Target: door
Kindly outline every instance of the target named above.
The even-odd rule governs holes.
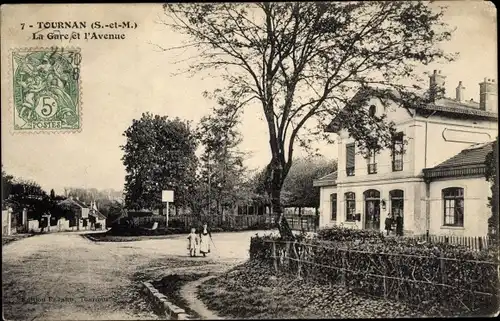
[[[392,213],[394,219],[396,220],[400,220],[401,224],[400,228],[400,232],[401,234],[404,229],[404,194],[403,190],[393,190],[388,193],[390,193],[391,207],[391,215]],[[395,224],[396,229],[397,228],[397,224]]]
[[[375,190],[369,190],[365,192],[364,191],[365,203],[364,228],[372,230],[380,230],[380,193]]]

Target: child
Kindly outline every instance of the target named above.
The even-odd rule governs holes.
[[[197,233],[196,235],[196,230],[195,228],[191,228],[191,232],[188,236],[188,249],[191,257],[195,257],[196,255],[196,251],[198,246],[199,240]]]

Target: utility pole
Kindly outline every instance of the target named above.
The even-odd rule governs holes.
[[[211,198],[211,176],[210,159],[210,152],[207,153],[208,157],[207,161],[208,175],[208,216],[210,216]]]

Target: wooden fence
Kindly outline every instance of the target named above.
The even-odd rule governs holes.
[[[496,242],[495,238],[489,236],[481,237],[452,236],[438,235],[425,235],[405,236],[408,238],[412,238],[418,241],[433,243],[437,244],[439,243],[443,243],[455,245],[459,245],[467,247],[473,250],[478,251],[496,246],[497,242]]]
[[[207,223],[211,228],[242,229],[249,229],[253,228],[260,229],[266,229],[275,228],[274,223],[277,216],[271,215],[239,215],[229,214],[224,216],[220,215],[193,215],[184,214],[180,215],[173,215],[169,217],[169,227],[188,229],[192,227],[200,227],[203,223]],[[308,215],[286,215],[287,220],[291,229],[299,231],[315,232],[318,228],[318,221],[316,216]],[[156,221],[161,227],[165,226],[165,216],[159,215],[149,215],[151,216],[137,217],[133,218],[134,224],[141,226],[153,225]]]
[[[271,215],[225,215],[224,217],[220,215],[189,215],[173,215],[169,217],[169,227],[182,228],[199,227],[205,222],[211,227],[225,228],[230,229],[249,229],[253,228],[260,229],[267,229],[274,228],[274,223],[277,216]],[[295,215],[286,215],[286,217],[291,229],[300,231],[303,230],[309,232],[318,230],[318,222],[316,216],[306,215],[301,216]],[[151,225],[157,221],[161,227],[165,225],[165,216],[157,215],[151,215],[153,216],[137,217],[133,218],[135,224],[142,226],[147,225]]]
[[[224,215],[226,216],[218,215],[177,215],[169,217],[169,226],[189,228],[192,227],[200,227],[203,223],[207,223],[211,227],[235,229],[264,228],[270,228],[273,226],[275,217],[270,215]]]
[[[455,311],[460,310],[475,313],[489,311],[490,308],[497,309],[498,295],[498,262],[491,261],[440,256],[432,256],[375,252],[336,247],[335,245],[304,243],[252,238],[250,253],[251,259],[268,262],[270,268],[279,274],[281,271],[327,282],[338,283],[365,294],[404,301],[417,306],[427,305],[432,306],[438,303]]]
[[[315,232],[318,230],[319,226],[319,221],[316,215],[304,215],[300,216],[296,215],[285,215],[286,218],[291,229],[294,230],[302,231],[303,230],[307,232]]]

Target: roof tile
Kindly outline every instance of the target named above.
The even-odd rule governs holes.
[[[454,167],[469,165],[480,165],[485,163],[486,158],[487,154],[493,150],[493,142],[488,142],[490,143],[485,143],[474,145],[461,151],[461,152],[436,166],[433,168]]]

